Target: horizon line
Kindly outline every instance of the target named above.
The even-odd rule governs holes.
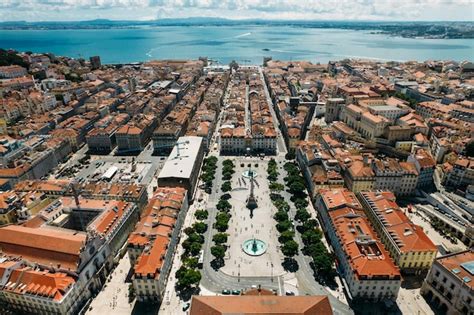
[[[23,20],[1,21],[0,24],[13,23],[67,23],[90,22],[98,21],[121,22],[139,22],[144,23],[157,22],[171,20],[182,20],[203,19],[218,20],[236,22],[248,22],[252,21],[273,22],[358,22],[381,23],[470,23],[474,24],[474,21],[470,20],[395,20],[373,19],[330,19],[294,18],[296,19],[288,18],[226,18],[210,16],[192,16],[188,17],[170,17],[144,20],[134,19],[120,19],[100,18],[80,20],[39,20],[31,21]]]

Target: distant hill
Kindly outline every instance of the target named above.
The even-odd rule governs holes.
[[[368,30],[393,36],[435,38],[474,38],[474,22],[469,21],[451,22],[401,22],[353,21],[322,21],[300,20],[270,20],[254,19],[236,20],[212,17],[190,17],[188,18],[168,18],[144,21],[115,20],[101,19],[82,21],[59,21],[37,22],[16,21],[8,22],[0,22],[0,29],[98,29],[121,28],[155,27],[164,26],[191,26],[195,25],[204,26],[222,26],[245,25],[267,25],[290,26],[306,28],[329,28],[359,30]]]

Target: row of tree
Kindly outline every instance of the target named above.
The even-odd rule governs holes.
[[[226,181],[222,184],[221,189],[225,194],[221,196],[219,201],[216,206],[218,211],[215,220],[214,227],[218,232],[213,237],[214,246],[211,247],[211,253],[215,258],[212,264],[216,268],[221,268],[224,264],[224,259],[228,246],[227,247],[228,234],[226,232],[229,226],[229,221],[231,217],[230,211],[232,207],[229,201],[231,196],[228,192],[232,189],[230,180],[235,172],[235,165],[230,159],[223,160],[222,179]]]
[[[297,242],[294,241],[295,234],[293,225],[289,219],[288,212],[290,208],[288,204],[280,194],[277,194],[285,187],[277,181],[279,174],[276,161],[272,158],[267,165],[267,179],[270,181],[269,186],[271,193],[270,197],[273,205],[278,209],[273,218],[277,221],[276,228],[280,234],[278,238],[281,245],[280,248],[285,257],[284,268],[285,266],[285,262],[298,254],[299,247]]]
[[[210,193],[212,190],[213,182],[215,178],[215,174],[217,167],[217,159],[215,156],[211,156],[204,159],[202,168],[201,179],[204,183],[205,184],[205,188],[204,188],[207,193]]]
[[[294,219],[298,223],[296,230],[301,234],[301,238],[304,246],[302,250],[303,254],[310,256],[312,259],[311,265],[318,280],[324,282],[332,280],[335,275],[335,271],[333,267],[334,257],[330,254],[325,246],[322,242],[322,232],[318,227],[318,223],[316,219],[312,219],[310,214],[307,210],[309,204],[307,197],[305,182],[297,165],[291,162],[287,162],[283,167],[287,172],[287,176],[285,180],[288,190],[292,195],[291,200],[294,204],[296,211]]]
[[[227,181],[231,180],[232,176],[235,172],[234,169],[235,165],[234,164],[230,159],[225,159],[227,160],[224,160],[222,164],[223,164],[222,175],[222,180]]]
[[[178,291],[186,291],[197,287],[201,279],[201,272],[198,270],[199,258],[204,242],[204,234],[207,230],[208,226],[203,221],[208,218],[208,210],[197,210],[194,215],[198,221],[188,228],[184,229],[184,233],[186,234],[186,238],[183,242],[182,245],[184,252],[181,257],[182,265],[177,271],[175,275],[177,282],[176,286]]]

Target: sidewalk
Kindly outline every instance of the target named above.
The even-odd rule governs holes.
[[[135,301],[131,303],[128,302],[128,293],[129,283],[125,283],[126,277],[131,267],[128,254],[125,254],[113,272],[109,276],[102,290],[93,300],[86,314],[93,315],[97,314],[100,315],[112,314],[117,315],[130,315],[133,309]]]

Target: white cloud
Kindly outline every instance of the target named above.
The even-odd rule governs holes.
[[[0,19],[5,20],[21,19],[35,17],[41,20],[72,20],[93,18],[130,19],[143,19],[152,16],[151,12],[155,12],[154,17],[216,16],[230,18],[263,18],[308,19],[401,20],[412,20],[416,19],[427,20],[473,20],[474,5],[471,0],[334,0],[0,0]]]

